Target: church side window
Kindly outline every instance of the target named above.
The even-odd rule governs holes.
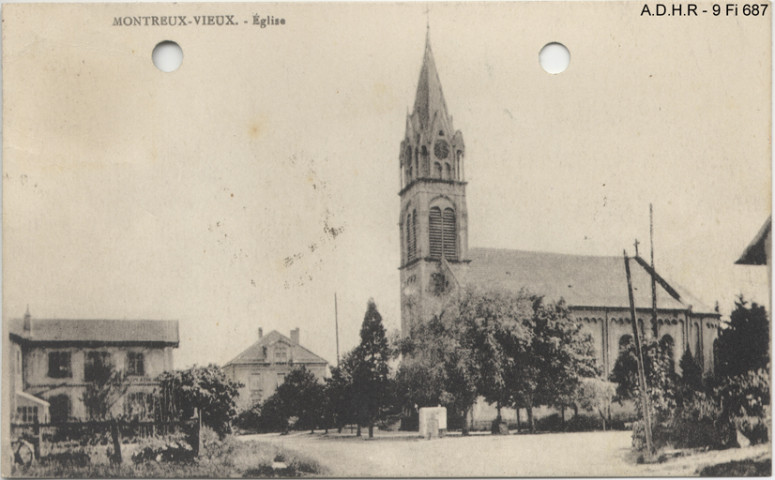
[[[456,222],[455,211],[451,208],[447,208],[443,211],[438,207],[434,207],[430,209],[429,220],[429,233],[430,255],[433,258],[439,258],[443,255],[449,260],[457,260],[456,237]]]
[[[630,334],[625,334],[620,337],[618,344],[620,353],[628,349],[631,343],[632,345],[633,342],[633,338]]]

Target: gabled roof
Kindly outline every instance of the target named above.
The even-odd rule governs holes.
[[[242,365],[270,363],[272,359],[268,359],[264,351],[264,347],[269,347],[279,342],[284,343],[289,346],[289,352],[288,359],[295,364],[328,364],[326,360],[297,343],[292,342],[292,340],[276,331],[272,330],[225,365]]]
[[[548,300],[564,299],[569,307],[594,307],[629,308],[629,301],[623,256],[589,256],[501,249],[475,248],[469,250],[470,266],[465,280],[468,284],[516,291],[524,287],[534,294],[544,295]],[[683,289],[657,275],[657,307],[661,309],[686,310],[691,306],[693,313],[717,314]],[[637,308],[652,308],[650,265],[637,257],[630,262],[635,304]]]
[[[98,320],[76,319],[40,319],[32,318],[27,320],[23,319],[14,319],[10,320],[9,333],[20,340],[33,343],[104,344],[123,344],[156,343],[172,346],[179,346],[178,322],[174,320]],[[25,321],[29,321],[29,329],[25,329]]]
[[[426,42],[423,63],[420,73],[413,112],[413,114],[418,121],[420,130],[426,130],[431,127],[433,121],[436,117],[448,121],[447,107],[445,102],[430,43],[429,31],[426,37]]]
[[[771,215],[763,225],[747,247],[741,256],[735,263],[741,265],[766,265],[768,260],[767,241],[771,235]]]

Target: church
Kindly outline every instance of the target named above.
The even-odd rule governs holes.
[[[486,248],[469,248],[465,168],[466,150],[462,132],[455,129],[446,104],[428,35],[413,108],[406,118],[406,132],[400,146],[400,209],[401,263],[400,267],[401,329],[403,335],[408,335],[413,324],[439,314],[446,302],[453,301],[460,289],[469,286],[517,291],[523,288],[553,301],[564,299],[574,317],[593,338],[598,363],[605,379],[611,372],[621,347],[632,340],[628,293],[623,256],[594,256]],[[717,337],[720,315],[684,289],[653,271],[649,263],[637,255],[630,261],[635,302],[639,324],[650,328],[640,329],[648,336],[656,335],[659,340],[671,346],[676,365],[687,348],[707,373],[713,372],[713,345]],[[657,325],[652,325],[652,275],[656,282]]]

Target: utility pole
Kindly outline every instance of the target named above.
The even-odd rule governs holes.
[[[652,324],[653,334],[655,339],[659,339],[658,324],[656,286],[656,273],[654,259],[654,250],[653,227],[653,204],[650,203],[649,207],[650,219],[650,243],[651,267],[652,271],[651,278],[652,304]]]
[[[639,386],[644,423],[647,449],[646,459],[650,460],[654,452],[653,448],[652,437],[651,419],[650,404],[648,396],[648,390],[645,373],[643,352],[640,332],[638,326],[629,263],[629,259],[625,249],[624,254],[624,259],[630,308],[630,312],[637,358]]]
[[[336,354],[337,368],[339,368],[339,345],[338,322],[338,317],[337,298],[336,291],[334,295],[335,307],[335,325],[336,347]]]

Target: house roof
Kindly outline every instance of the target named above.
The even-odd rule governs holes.
[[[178,347],[179,341],[178,322],[174,320],[130,320],[42,319],[30,318],[29,323],[30,327],[27,331],[24,327],[25,319],[11,319],[9,333],[25,341],[36,343],[100,343],[104,344],[147,343],[160,343]]]
[[[268,347],[278,342],[286,343],[290,348],[288,359],[295,364],[328,364],[326,360],[312,352],[298,343],[294,343],[291,339],[281,334],[275,330],[272,330],[226,364],[227,365],[261,364],[269,362],[263,348]]]
[[[564,299],[570,307],[593,307],[630,308],[623,257],[615,256],[590,256],[516,250],[481,248],[469,249],[470,266],[465,281],[472,285],[515,290],[525,288],[532,293],[544,295],[549,300]],[[687,310],[690,306],[694,313],[716,313],[684,289],[656,274],[657,284],[657,305],[659,309]],[[650,308],[652,303],[650,266],[637,256],[630,264],[635,304],[637,308]]]
[[[766,243],[771,234],[771,215],[763,225],[747,247],[741,256],[735,263],[741,265],[766,265],[768,255]]]

